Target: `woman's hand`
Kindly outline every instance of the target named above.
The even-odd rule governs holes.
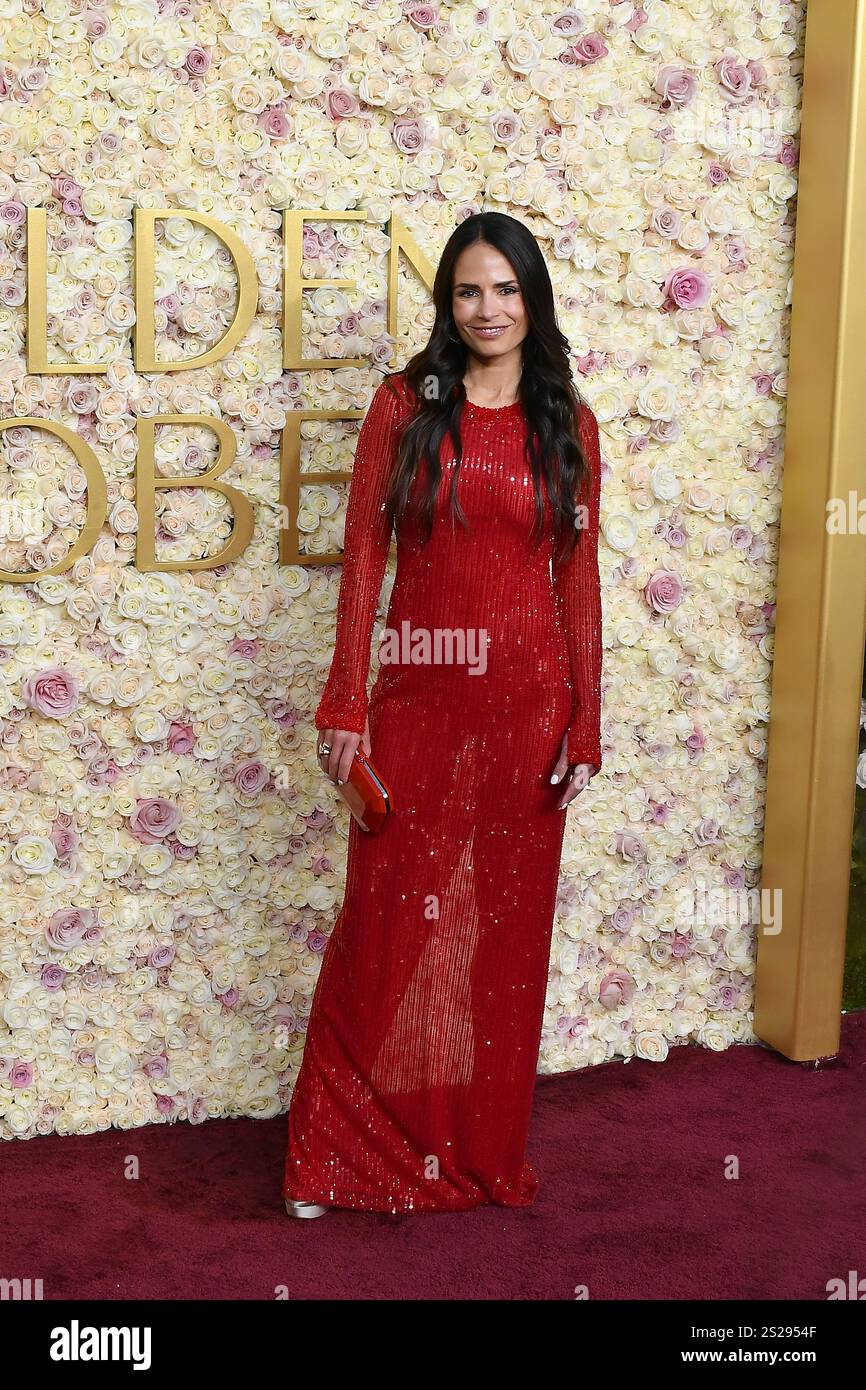
[[[564,809],[584,788],[597,770],[592,764],[584,764],[570,765],[567,756],[567,733],[563,738],[559,757],[550,780],[554,784],[561,782],[565,779],[562,798],[558,804],[558,809]]]
[[[319,764],[331,779],[339,786],[347,780],[356,750],[360,744],[365,755],[370,756],[371,751],[369,721],[366,721],[364,734],[341,730],[327,729],[318,732],[317,753]],[[323,746],[330,751],[323,752]]]

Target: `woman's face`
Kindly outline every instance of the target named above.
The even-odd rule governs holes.
[[[510,263],[498,250],[483,242],[476,242],[462,251],[455,264],[452,298],[452,311],[457,330],[470,351],[486,361],[516,350],[527,334],[528,321],[518,280]],[[496,331],[483,332],[485,328]]]

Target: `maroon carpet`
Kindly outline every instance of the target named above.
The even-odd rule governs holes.
[[[1,1149],[3,1218],[0,1234],[0,1278],[43,1278],[45,1298],[271,1299],[279,1285],[294,1299],[572,1299],[583,1284],[592,1299],[825,1299],[828,1279],[866,1272],[866,1085],[866,1011],[843,1017],[841,1054],[822,1069],[795,1064],[762,1047],[740,1047],[718,1054],[692,1046],[675,1049],[663,1065],[634,1060],[538,1080],[529,1153],[542,1181],[534,1207],[519,1210],[485,1207],[464,1214],[397,1217],[337,1210],[309,1223],[286,1218],[279,1198],[287,1120],[226,1120],[6,1143]],[[124,1158],[139,1156],[141,1177],[133,1181],[123,1177]],[[739,1179],[725,1179],[730,1155],[739,1158]]]

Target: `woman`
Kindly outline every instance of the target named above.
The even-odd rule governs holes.
[[[463,1210],[488,1202],[521,1207],[532,1202],[539,1181],[524,1156],[542,1023],[565,808],[600,768],[601,611],[597,559],[600,465],[597,423],[575,391],[545,263],[533,236],[516,220],[497,212],[467,218],[449,238],[434,279],[435,322],[428,346],[377,388],[359,435],[349,499],[333,661],[316,717],[320,764],[337,784],[346,779],[359,743],[392,789],[394,808],[380,835],[368,835],[350,820],[345,898],[323,957],[290,1113],[283,1193],[289,1214],[315,1217],[331,1206],[398,1212]],[[388,642],[371,695],[366,694],[371,634],[393,527],[399,556],[387,621]]]

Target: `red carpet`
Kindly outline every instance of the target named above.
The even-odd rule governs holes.
[[[467,1213],[397,1217],[339,1210],[307,1223],[286,1218],[279,1198],[287,1120],[228,1120],[8,1142],[1,1151],[3,1219],[0,1235],[0,1278],[43,1278],[45,1299],[270,1299],[281,1284],[294,1299],[573,1299],[576,1286],[587,1285],[590,1299],[825,1299],[828,1279],[866,1272],[866,1011],[843,1017],[840,1057],[819,1069],[793,1063],[762,1047],[737,1047],[719,1055],[693,1046],[675,1049],[663,1065],[636,1060],[538,1079],[529,1154],[542,1182],[534,1207],[519,1210],[485,1207]],[[124,1158],[140,1157],[140,1179],[123,1178]],[[739,1158],[739,1180],[724,1178],[729,1155]]]

